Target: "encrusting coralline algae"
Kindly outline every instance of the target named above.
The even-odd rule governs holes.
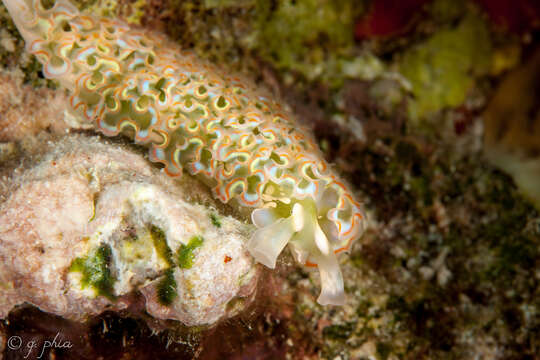
[[[177,320],[188,326],[210,325],[236,314],[252,301],[260,270],[244,246],[252,228],[231,217],[218,215],[205,188],[187,177],[178,182],[157,171],[142,156],[118,144],[111,144],[97,137],[69,135],[44,146],[38,139],[33,151],[45,152],[34,161],[35,156],[25,156],[27,164],[12,172],[9,180],[0,182],[5,199],[0,206],[0,318],[4,318],[17,304],[30,303],[44,311],[75,320],[84,320],[108,310],[148,313],[153,319]],[[194,246],[184,246],[185,239],[200,239]],[[196,199],[209,205],[191,204]]]
[[[47,9],[40,0],[3,0],[27,44],[27,49],[43,63],[46,77],[56,79],[71,92],[71,108],[107,135],[129,134],[139,143],[149,146],[151,160],[162,163],[167,174],[178,177],[184,169],[209,186],[219,200],[243,208],[255,208],[250,215],[258,229],[248,243],[249,252],[260,262],[273,268],[280,253],[288,243],[296,260],[303,264],[319,267],[322,291],[318,301],[322,304],[343,304],[345,300],[343,281],[336,254],[349,249],[353,240],[361,235],[365,221],[361,207],[348,188],[329,167],[309,133],[296,125],[292,117],[275,101],[246,81],[223,73],[213,66],[180,49],[159,35],[133,30],[120,21],[101,19],[80,13],[73,5],[64,0],[59,0]]]

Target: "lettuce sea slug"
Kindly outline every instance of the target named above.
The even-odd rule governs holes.
[[[330,168],[308,131],[300,127],[280,104],[250,83],[226,73],[203,61],[157,34],[136,30],[117,20],[103,19],[80,13],[77,8],[66,0],[58,0],[48,8],[39,0],[2,0],[26,42],[28,51],[42,61],[45,77],[57,80],[71,92],[71,109],[106,135],[113,136],[122,132],[133,137],[135,142],[150,147],[150,160],[164,164],[165,173],[177,177],[185,170],[209,186],[217,198],[236,207],[252,208],[251,219],[257,229],[248,243],[248,250],[258,261],[271,268],[275,267],[277,257],[287,244],[298,262],[311,266],[318,266],[322,288],[318,303],[342,305],[345,299],[342,276],[336,254],[349,249],[353,240],[361,235],[365,221],[361,207],[348,188]]]

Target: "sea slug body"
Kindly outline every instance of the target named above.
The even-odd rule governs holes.
[[[27,49],[43,63],[43,72],[47,78],[56,79],[71,92],[71,109],[95,125],[103,134],[110,136],[125,133],[150,149],[150,160],[164,164],[165,173],[179,177],[184,169],[210,187],[217,198],[234,206],[252,208],[251,219],[257,229],[248,244],[248,250],[258,261],[271,268],[275,267],[277,257],[288,244],[297,262],[319,267],[322,288],[318,303],[342,305],[345,300],[342,276],[336,254],[349,249],[353,240],[362,234],[365,221],[361,207],[348,188],[329,167],[307,130],[300,128],[280,104],[248,82],[223,72],[214,66],[201,60],[159,35],[132,29],[121,21],[98,18],[81,13],[66,0],[57,0],[51,8],[45,8],[40,0],[3,0],[27,44]]]

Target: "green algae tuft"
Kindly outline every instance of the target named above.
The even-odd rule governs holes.
[[[212,224],[218,228],[222,227],[221,226],[221,222],[220,219],[217,214],[211,212],[210,217]]]
[[[465,100],[468,92],[474,85],[475,77],[487,74],[491,69],[492,46],[487,25],[483,19],[475,14],[469,14],[454,28],[450,27],[442,29],[423,42],[406,50],[399,64],[401,74],[411,82],[414,99],[409,102],[409,113],[411,120],[419,120],[428,115],[447,107],[455,107],[461,105]]]
[[[165,273],[163,277],[158,284],[157,289],[157,293],[158,301],[163,305],[167,306],[172,304],[173,300],[178,296],[177,289],[177,285],[176,281],[174,277],[174,268],[170,268],[165,271]]]
[[[193,265],[194,255],[193,251],[199,247],[203,245],[204,239],[200,236],[193,236],[190,240],[187,245],[181,245],[177,253],[178,264],[180,268],[186,269],[190,269]]]
[[[90,286],[96,291],[98,295],[104,296],[111,300],[115,298],[113,291],[113,287],[115,280],[110,271],[112,251],[109,245],[103,244],[86,257],[79,257],[74,259],[69,269],[70,272],[78,272],[82,273],[81,286],[83,289]]]
[[[174,266],[173,256],[170,248],[167,243],[165,234],[163,230],[153,224],[150,228],[150,233],[154,246],[159,257],[163,259],[169,266]]]

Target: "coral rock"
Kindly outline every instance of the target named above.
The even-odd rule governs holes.
[[[135,302],[145,302],[145,310],[156,318],[180,320],[187,325],[210,324],[235,314],[247,304],[254,293],[258,272],[253,260],[244,247],[252,228],[231,217],[222,215],[213,207],[195,204],[194,200],[212,205],[211,197],[204,187],[184,176],[180,183],[153,169],[142,156],[122,147],[100,142],[99,138],[68,136],[58,142],[29,169],[16,171],[3,187],[7,192],[6,199],[0,206],[0,317],[5,317],[14,306],[25,302],[33,304],[45,311],[76,320],[81,320],[109,309],[116,310],[136,307]],[[193,236],[201,241],[189,248]]]

